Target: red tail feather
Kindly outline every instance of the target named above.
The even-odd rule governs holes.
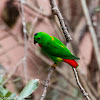
[[[70,59],[63,59],[63,61],[67,63],[73,67],[76,68],[78,67],[78,63],[74,60]]]

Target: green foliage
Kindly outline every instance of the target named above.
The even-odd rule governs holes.
[[[0,86],[3,82],[3,75],[0,75]]]
[[[39,79],[36,79],[32,80],[27,84],[19,95],[20,96],[16,97],[16,93],[13,93],[6,89],[5,86],[2,86],[3,80],[4,82],[3,75],[0,75],[0,100],[25,100],[25,98],[26,98],[32,94],[37,88],[39,84]]]
[[[12,93],[6,89],[4,87],[0,86],[0,100],[3,100],[1,99],[6,100],[15,100],[13,99],[17,96],[16,95],[15,93]]]
[[[35,79],[35,80],[30,81],[25,87],[20,94],[17,99],[17,100],[21,100],[27,97],[31,94],[33,93],[31,92],[34,92],[38,86],[39,84],[39,79]]]

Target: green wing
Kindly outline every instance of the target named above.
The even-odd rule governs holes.
[[[42,47],[43,51],[49,55],[62,58],[67,59],[78,59],[80,58],[76,57],[73,55],[71,53],[65,45],[58,39],[52,36],[52,40],[51,40],[47,43],[48,44]]]

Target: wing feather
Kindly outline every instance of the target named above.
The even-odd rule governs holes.
[[[54,56],[67,59],[76,59],[78,58],[71,54],[71,53],[65,45],[58,39],[52,36],[51,40],[52,38],[52,40],[48,41],[47,45],[46,45],[42,47],[43,51],[52,56]],[[53,38],[54,38],[55,39],[53,39]]]

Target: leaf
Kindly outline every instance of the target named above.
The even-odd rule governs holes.
[[[3,87],[1,85],[0,88],[0,97],[5,97],[6,95],[9,91]]]
[[[33,93],[31,92],[34,92],[37,88],[39,84],[39,79],[35,79],[35,80],[30,81],[25,87],[20,94],[17,99],[17,100],[21,100],[27,97]]]
[[[12,94],[9,90],[6,95],[4,96],[7,97],[8,97]]]
[[[14,100],[15,96],[16,98],[16,93],[13,93],[9,96],[10,100]]]
[[[11,92],[5,88],[5,87],[1,85],[4,80],[3,77],[3,75],[0,75],[0,100],[15,100],[16,94]]]
[[[2,84],[3,80],[3,75],[0,75],[0,84]]]

